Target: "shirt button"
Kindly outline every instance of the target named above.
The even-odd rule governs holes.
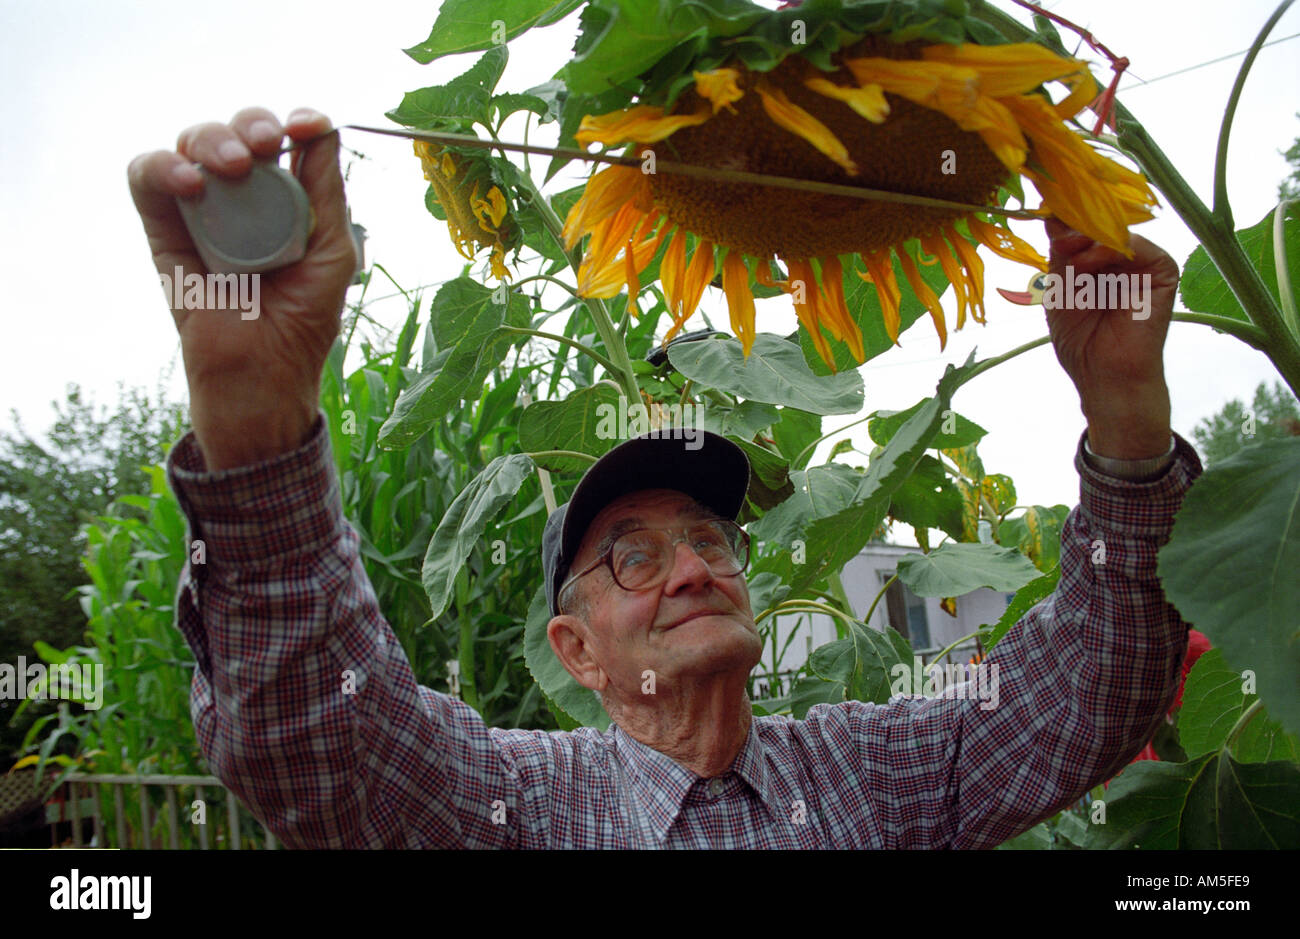
[[[723,784],[721,780],[716,778],[711,780],[709,786],[709,790],[712,795],[716,796],[720,795],[723,789]]]

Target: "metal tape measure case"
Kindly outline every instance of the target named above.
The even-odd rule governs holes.
[[[314,216],[305,190],[293,175],[274,162],[256,162],[248,175],[236,180],[226,179],[204,171],[205,181],[203,193],[194,198],[177,198],[178,207],[199,253],[209,271],[224,274],[263,273],[296,263],[304,257],[308,239],[314,226]]]

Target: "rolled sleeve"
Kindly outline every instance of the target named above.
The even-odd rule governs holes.
[[[508,761],[477,713],[458,699],[419,686],[397,638],[381,614],[359,554],[359,537],[344,517],[324,418],[319,415],[311,437],[301,448],[259,465],[208,473],[192,435],[179,442],[169,460],[169,478],[192,528],[191,559],[180,582],[176,621],[199,661],[191,692],[191,712],[199,742],[212,770],[290,847],[506,847],[520,844],[526,807],[516,767]]]
[[[1156,574],[1156,554],[1167,538],[1183,496],[1202,469],[1198,456],[1186,441],[1176,436],[1175,460],[1160,478],[1139,484],[1108,477],[1085,465],[1079,449],[1080,502],[1069,514],[1062,533],[1061,580],[1053,594],[1030,610],[1002,639],[982,665],[991,681],[936,698],[895,698],[885,705],[852,702],[811,708],[808,720],[823,730],[835,727],[852,746],[869,797],[863,807],[887,848],[985,848],[995,846],[1077,801],[1089,789],[1113,775],[1146,743],[1174,698],[1187,642],[1187,625],[1166,600]]]

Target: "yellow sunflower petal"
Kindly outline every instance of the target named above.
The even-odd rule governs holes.
[[[956,329],[959,330],[963,327],[970,304],[967,280],[960,264],[942,235],[934,234],[920,237],[922,248],[925,252],[938,259],[946,277],[952,286],[957,304],[957,316]]]
[[[500,280],[506,280],[510,279],[510,273],[504,262],[504,248],[499,244],[494,246],[489,260],[493,274]]]
[[[494,227],[499,227],[504,219],[507,211],[507,205],[504,196],[498,187],[494,186],[488,191],[487,198],[490,205],[489,216]]]
[[[744,96],[744,91],[738,86],[739,70],[728,68],[720,68],[705,72],[694,71],[695,90],[698,94],[711,102],[714,115],[724,106],[734,112],[730,105]]]
[[[1032,142],[1034,159],[1044,172],[1026,166],[1023,173],[1034,182],[1048,208],[1063,221],[1082,233],[1131,257],[1127,226],[1151,218],[1149,208],[1157,203],[1142,177],[1105,158],[1061,122],[1050,102],[1036,95],[1006,97],[1003,102],[1015,116]]]
[[[1091,74],[1085,71],[1075,81],[1067,97],[1053,107],[1057,115],[1063,120],[1072,117],[1098,97],[1099,91],[1099,86]]]
[[[860,255],[869,272],[869,276],[859,275],[862,279],[870,281],[875,287],[882,311],[882,317],[887,333],[892,341],[897,345],[901,322],[900,308],[901,292],[898,286],[889,249],[883,249],[875,252],[864,252]]]
[[[600,223],[612,215],[623,205],[633,201],[645,184],[644,174],[632,167],[612,166],[592,176],[588,181],[583,194],[568,213],[562,232],[566,250],[570,250]]]
[[[682,298],[682,311],[687,317],[694,313],[701,300],[705,289],[714,279],[716,264],[714,242],[703,240],[697,244],[685,277],[685,286]]]
[[[821,260],[823,293],[825,300],[824,311],[840,324],[840,338],[847,342],[856,360],[861,363],[865,360],[864,346],[861,331],[848,310],[843,289],[843,270],[839,257],[831,256]]]
[[[825,336],[821,330],[816,310],[810,301],[810,291],[816,291],[816,283],[813,271],[809,262],[801,260],[787,260],[789,275],[788,282],[797,317],[808,333],[820,357],[832,372],[837,372],[835,360]],[[800,283],[804,286],[802,292],[795,286]],[[800,292],[804,297],[804,302],[799,301]]]
[[[971,215],[966,220],[969,229],[979,242],[1002,257],[1034,267],[1045,273],[1048,269],[1048,261],[1044,258],[1030,245],[1005,228],[985,222]]]
[[[900,60],[877,58],[846,60],[845,64],[861,84],[874,83],[884,90],[941,113],[950,118],[963,130],[977,133],[1003,164],[1017,172],[1026,160],[1027,144],[1013,114],[997,100],[981,91],[980,73],[976,69],[940,61]]]
[[[679,315],[682,297],[685,290],[685,279],[686,263],[685,258],[686,232],[679,227],[669,244],[660,267],[660,278],[670,314],[675,318]]]
[[[442,172],[446,177],[451,178],[455,176],[457,168],[453,157],[450,151],[443,151],[440,167]]]
[[[944,312],[938,297],[922,278],[916,264],[905,249],[896,251],[905,276],[918,300],[926,307],[934,324],[940,340],[940,352],[946,347],[946,324]]]
[[[815,92],[844,102],[860,116],[873,123],[883,123],[891,112],[880,85],[871,83],[861,87],[849,87],[838,85],[823,77],[814,76],[805,79],[804,85]]]
[[[584,117],[574,138],[584,147],[592,143],[614,146],[632,142],[645,144],[657,142],[670,136],[683,127],[701,124],[710,119],[711,115],[707,110],[696,114],[665,115],[662,108],[648,105],[639,105],[603,115],[589,115]]]
[[[624,258],[625,276],[628,295],[627,308],[630,315],[635,319],[639,319],[639,311],[637,300],[640,290],[639,274],[635,262],[635,254],[632,243],[630,241],[626,248]]]
[[[697,308],[705,288],[713,279],[715,270],[714,247],[711,242],[703,241],[697,245],[689,266],[684,276],[683,289],[680,299],[680,312],[674,311],[674,322],[665,336],[664,343],[674,338]]]
[[[789,100],[780,89],[759,84],[756,88],[766,112],[775,123],[790,132],[806,140],[843,169],[849,176],[856,176],[858,171],[845,146],[828,127],[815,117]]]
[[[947,45],[940,44],[921,49],[923,60],[972,69],[977,73],[981,93],[994,97],[999,97],[1031,91],[1046,81],[1078,75],[1089,75],[1086,63],[1080,60],[1061,57],[1038,43],[1023,43],[986,46],[974,44]]]
[[[985,315],[983,303],[984,285],[983,277],[984,271],[983,262],[973,245],[953,229],[947,228],[944,232],[953,248],[955,254],[962,264],[970,287],[969,296],[973,318],[980,323],[985,323]]]
[[[748,358],[755,338],[755,309],[754,298],[749,285],[749,272],[740,252],[730,249],[724,258],[722,267],[723,289],[727,298],[732,330],[741,341],[744,358]]]
[[[582,296],[608,298],[616,295],[624,280],[618,256],[637,225],[644,220],[644,214],[632,203],[625,203],[609,218],[596,226],[592,233],[592,238],[579,270],[579,291]],[[615,293],[608,293],[611,288]]]
[[[775,280],[771,270],[771,261],[767,258],[762,258],[757,261],[755,267],[755,278],[760,285],[770,288],[780,289],[788,293],[789,291],[787,282],[779,282]]]

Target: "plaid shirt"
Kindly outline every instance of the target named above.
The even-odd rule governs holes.
[[[196,538],[205,540],[207,563],[187,566],[178,588],[177,623],[197,656],[191,708],[198,739],[212,769],[288,846],[422,848],[983,848],[994,846],[1060,810],[1123,767],[1145,744],[1175,697],[1188,628],[1161,593],[1155,560],[1186,490],[1202,469],[1196,453],[1180,436],[1173,466],[1154,483],[1129,483],[1099,474],[1076,453],[1082,499],[1064,525],[1058,590],[1024,616],[986,660],[999,665],[999,705],[983,710],[977,698],[895,698],[886,704],[847,702],[814,706],[803,720],[758,716],[729,772],[706,780],[612,726],[563,732],[491,728],[465,703],[419,685],[365,575],[354,529],[344,520],[325,422],[302,448],[258,465],[208,473],[191,434],[175,447],[168,462],[171,481]],[[1104,542],[1104,564],[1093,563],[1098,541]]]

